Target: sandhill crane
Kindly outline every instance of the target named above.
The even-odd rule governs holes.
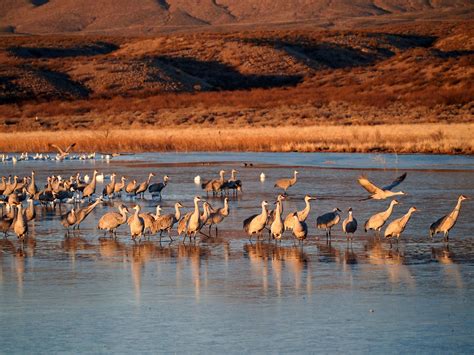
[[[225,182],[224,173],[225,175],[225,170],[220,170],[219,172],[220,178],[207,181],[201,184],[202,189],[205,189],[207,196],[210,191],[212,191],[213,195],[216,195],[219,191],[220,193]]]
[[[351,241],[352,242],[355,231],[356,233],[357,227],[357,220],[353,217],[353,213],[352,208],[349,208],[348,213],[348,217],[343,221],[342,228],[346,236],[346,239]]]
[[[136,195],[136,191],[138,187],[137,182],[135,179],[133,180],[127,184],[125,188],[125,192],[131,197]]]
[[[262,236],[262,232],[266,225],[267,220],[268,216],[268,209],[267,211],[268,201],[262,201],[261,206],[262,210],[260,214],[256,214],[251,216],[244,220],[243,225],[244,230],[249,237],[250,242],[254,234],[256,234],[258,240]]]
[[[155,214],[149,213],[140,213],[139,216],[143,219],[144,225],[144,234],[149,233],[154,233],[154,230],[153,230],[155,222],[160,216],[161,206],[157,204],[156,208],[156,212]]]
[[[340,215],[338,213],[342,211],[338,208],[334,208],[332,212],[327,213],[317,217],[316,225],[318,229],[325,229],[326,233],[326,238],[330,238],[331,236],[331,231],[332,227],[338,224],[340,220]]]
[[[460,212],[462,200],[463,201],[469,198],[463,195],[459,195],[457,203],[454,209],[448,214],[442,217],[436,221],[431,225],[429,230],[431,238],[438,233],[443,233],[445,241],[449,241],[449,232],[455,225],[457,221]]]
[[[0,194],[4,194],[3,193],[6,188],[7,184],[5,176],[3,176],[1,177],[0,188]]]
[[[362,176],[358,178],[358,181],[361,186],[371,194],[371,195],[364,200],[372,199],[379,200],[388,198],[397,195],[405,195],[404,191],[393,192],[391,190],[405,180],[407,173],[403,174],[396,179],[389,185],[380,188],[369,181],[366,177]]]
[[[52,147],[58,150],[57,159],[58,160],[63,160],[70,154],[71,150],[76,144],[77,143],[73,143],[70,145],[64,150],[60,147],[55,144],[51,144],[51,148]]]
[[[293,227],[292,232],[294,237],[298,240],[301,245],[303,242],[307,237],[307,231],[308,233],[307,225],[304,221],[300,221],[299,217],[297,212],[293,212]]]
[[[120,194],[122,190],[123,190],[125,186],[126,178],[122,176],[121,178],[121,182],[120,183],[116,183],[114,188],[113,195]]]
[[[144,224],[144,220],[139,215],[141,209],[139,205],[138,204],[134,206],[135,213],[133,214],[131,219],[129,220],[129,224],[131,236],[132,240],[135,240],[136,237],[141,238],[143,234],[145,225]]]
[[[195,240],[196,236],[202,225],[201,224],[201,223],[199,207],[199,203],[202,199],[198,196],[195,196],[194,201],[194,210],[192,214],[191,213],[186,224],[186,227],[184,240],[185,240],[187,235],[188,236],[191,241],[191,236],[192,234]]]
[[[169,179],[169,178],[166,174],[163,178],[163,182],[160,182],[152,184],[149,186],[148,190],[151,194],[153,199],[155,196],[159,196],[159,198],[160,202],[162,199],[162,190],[167,186]]]
[[[96,188],[96,182],[98,171],[94,169],[92,181],[84,188],[83,193],[83,198],[87,197],[90,202],[91,195],[95,194]]]
[[[22,204],[18,204],[20,205],[17,205],[17,211],[16,215],[15,220],[13,223],[13,229],[18,238],[22,240],[24,239],[28,232],[28,226],[23,214]]]
[[[13,212],[13,215],[3,215],[0,219],[0,231],[4,233],[4,237],[7,237],[9,229],[10,229],[15,217],[15,211],[11,211]]]
[[[36,214],[34,206],[34,202],[32,198],[27,198],[28,206],[24,211],[24,217],[27,222],[31,221],[32,220],[36,217]]]
[[[270,227],[273,222],[275,218],[276,214],[276,210],[279,209],[280,216],[282,215],[283,211],[283,205],[282,201],[286,199],[285,195],[281,194],[279,194],[275,203],[275,208],[272,210],[268,212],[268,217],[266,225],[268,227],[269,225]],[[271,237],[271,230],[269,230],[270,234]]]
[[[118,208],[119,212],[109,212],[105,214],[99,219],[97,227],[100,230],[104,230],[104,236],[108,232],[116,236],[116,229],[123,224],[127,222],[127,215],[129,211],[127,207],[123,205],[119,205]]]
[[[147,180],[139,184],[135,192],[136,195],[140,195],[141,193],[141,198],[144,198],[144,195],[150,184],[151,178],[155,176],[155,174],[153,173],[149,173]]]
[[[168,237],[172,240],[173,240],[171,236],[171,231],[175,223],[179,221],[181,217],[181,213],[180,208],[184,207],[180,204],[182,203],[178,202],[176,203],[175,204],[175,213],[173,214],[168,214],[160,216],[156,220],[154,226],[154,230],[156,231],[160,231],[160,240],[163,231],[167,231]]]
[[[86,207],[77,209],[76,212],[77,219],[75,224],[73,228],[75,228],[80,229],[80,225],[85,218],[93,211],[95,207],[103,201],[102,197],[100,197],[96,199],[96,201],[90,204]]]
[[[366,232],[371,229],[374,230],[376,235],[380,232],[383,226],[389,218],[392,213],[393,209],[395,205],[399,204],[397,200],[392,200],[390,203],[389,207],[384,211],[375,214],[369,218],[366,222],[364,226]]]
[[[239,170],[233,169],[231,171],[231,178],[227,181],[225,182],[223,187],[227,194],[229,190],[233,190],[233,194],[237,196],[237,192],[242,191],[242,184],[241,180],[236,178],[236,173],[237,175],[238,171]]]
[[[203,212],[200,216],[200,224],[198,232],[202,234],[207,237],[210,237],[201,232],[201,230],[207,223],[211,214],[211,205],[208,203],[210,202],[205,201],[203,204]]]
[[[277,180],[274,186],[275,187],[280,188],[284,190],[284,194],[287,195],[287,189],[294,185],[297,181],[297,177],[298,171],[297,172],[295,169],[293,178],[283,179],[281,179]]]
[[[411,207],[405,215],[400,218],[393,220],[387,227],[384,233],[385,238],[392,238],[397,237],[397,243],[399,239],[401,234],[404,230],[413,212],[417,211],[416,207]]]
[[[18,177],[16,176],[14,176],[13,181],[13,183],[7,183],[5,190],[3,191],[3,195],[7,196],[11,194],[17,189],[18,183]]]
[[[34,196],[38,191],[38,189],[35,183],[35,171],[32,171],[31,175],[31,179],[29,185],[28,183],[27,191],[30,196]]]
[[[116,174],[114,173],[112,173],[110,182],[103,188],[103,196],[106,196],[110,198],[114,194],[115,190],[116,182]]]
[[[76,225],[77,217],[75,208],[72,208],[72,209],[61,216],[61,223],[67,230],[69,233],[69,227],[73,226],[73,230],[74,228],[75,223]]]
[[[216,237],[218,233],[218,229],[217,225],[221,223],[229,214],[229,205],[227,196],[224,200],[224,206],[210,213],[210,215],[206,223],[207,224],[209,225],[209,236],[211,236],[211,229],[213,225],[215,225],[215,229]]]
[[[284,231],[284,225],[283,221],[281,217],[282,209],[282,201],[278,199],[276,208],[274,210],[274,217],[272,222],[270,228],[271,237],[275,239],[276,240],[280,240],[281,242],[282,235]]]
[[[305,222],[310,212],[311,208],[310,202],[311,200],[315,200],[316,198],[309,195],[306,195],[304,199],[305,203],[305,208],[302,210],[297,212],[298,217],[300,221]],[[293,227],[293,223],[294,219],[292,215],[292,213],[290,213],[285,219],[284,223],[285,229],[286,230],[291,230]]]

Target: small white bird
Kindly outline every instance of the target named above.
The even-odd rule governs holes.
[[[96,177],[96,181],[100,183],[103,183],[104,181],[104,175],[102,172],[100,175],[99,173]]]
[[[260,181],[263,182],[264,182],[266,177],[264,173],[262,172],[260,175]]]
[[[89,174],[88,176],[87,173],[84,177],[84,182],[88,183],[90,180]]]
[[[198,175],[194,177],[194,183],[198,185],[201,184],[201,177]]]

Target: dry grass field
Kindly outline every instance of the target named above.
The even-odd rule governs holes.
[[[7,133],[0,133],[0,151],[10,151],[21,152],[25,151],[46,152],[51,151],[50,143],[66,146],[72,142],[76,142],[75,151],[111,153],[118,152],[173,151],[250,151],[259,152],[263,151],[284,152],[357,152],[418,153],[474,154],[474,123],[450,124],[427,124],[382,125],[378,126],[309,126],[302,129],[294,126],[239,128],[224,128],[220,129],[192,127],[161,130],[155,129],[99,130],[54,131],[54,133],[42,131]]]

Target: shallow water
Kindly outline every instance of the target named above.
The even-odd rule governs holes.
[[[474,196],[474,159],[470,157],[407,155],[265,153],[190,153],[186,154],[149,154],[120,157],[111,161],[22,162],[0,165],[0,175],[12,174],[25,175],[35,169],[40,180],[52,173],[67,176],[79,170],[90,175],[94,168],[107,174],[114,172],[142,180],[151,171],[169,175],[171,180],[163,194],[162,211],[169,214],[175,201],[181,201],[190,210],[193,196],[202,192],[193,182],[194,175],[210,178],[221,169],[237,168],[244,185],[244,194],[230,200],[231,214],[220,226],[218,238],[189,243],[158,241],[156,236],[136,244],[131,241],[125,226],[121,227],[116,241],[95,230],[98,217],[122,201],[107,202],[97,208],[81,226],[81,230],[67,237],[58,220],[59,212],[36,207],[40,217],[30,225],[30,237],[23,248],[13,235],[0,241],[0,350],[5,353],[46,352],[248,352],[284,352],[471,353],[473,345],[474,307],[474,245],[471,225],[474,203],[466,200],[448,246],[439,237],[431,242],[428,237],[428,225],[452,209],[459,194]],[[277,191],[272,187],[276,179],[290,176],[294,167],[300,171],[299,182],[289,190],[289,198],[284,204],[285,213],[303,207],[302,198],[307,192],[316,196],[309,218],[310,236],[302,249],[294,245],[289,235],[279,247],[266,241],[250,243],[241,230],[241,223],[245,217],[258,212],[261,199],[273,201]],[[385,209],[388,201],[358,201],[367,195],[355,180],[364,171],[375,183],[386,184],[404,171],[408,171],[408,178],[399,187],[408,194],[400,197],[394,213],[397,218],[414,204],[420,211],[414,215],[398,245],[378,240],[363,231],[362,224],[374,212]],[[335,207],[345,210],[351,206],[360,225],[352,246],[348,246],[338,225],[331,245],[315,227],[315,217]],[[153,210],[157,203],[147,195],[144,201],[138,200],[145,210]],[[214,206],[222,204],[221,199],[209,197]],[[259,182],[260,172],[266,173],[266,182]],[[130,207],[136,202],[124,199]],[[62,213],[72,206],[63,205]]]

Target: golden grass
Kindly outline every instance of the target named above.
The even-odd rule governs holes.
[[[474,123],[445,124],[441,123],[383,125],[375,126],[313,126],[301,128],[290,126],[285,127],[239,128],[203,128],[196,126],[191,128],[110,130],[99,130],[49,131],[0,133],[0,152],[47,152],[52,150],[49,146],[52,142],[64,147],[73,142],[77,143],[75,152],[136,152],[159,151],[255,151],[288,152],[292,151],[309,152],[327,151],[334,152],[382,152],[415,153],[474,154]]]

